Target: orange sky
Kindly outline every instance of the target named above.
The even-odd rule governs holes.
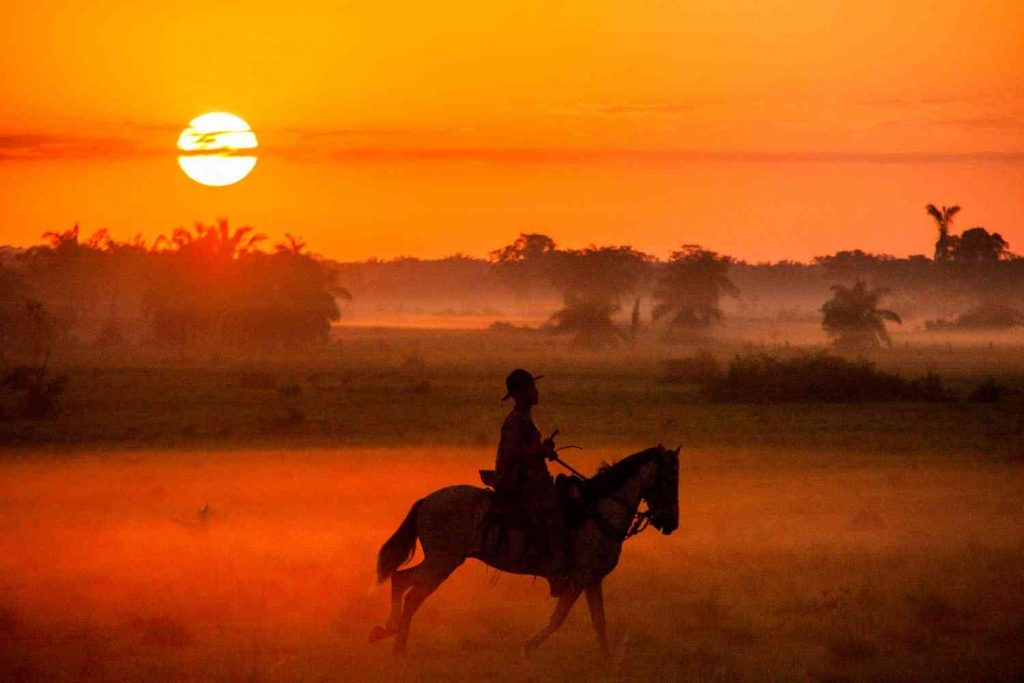
[[[573,0],[511,3],[445,2],[139,2],[89,1],[10,3],[0,26],[0,243],[33,244],[42,232],[81,223],[85,233],[106,226],[115,236],[154,235],[180,225],[224,216],[276,236],[288,231],[304,235],[316,251],[344,259],[400,255],[484,254],[524,231],[544,231],[566,246],[625,242],[660,256],[687,241],[750,259],[799,258],[855,247],[896,254],[929,252],[934,239],[924,203],[962,203],[959,228],[980,224],[999,232],[1024,253],[1024,4],[1016,0],[902,0],[898,2],[818,0]],[[212,109],[244,116],[260,138],[259,162],[249,178],[228,188],[206,188],[186,178],[176,164],[175,141],[190,119]]]

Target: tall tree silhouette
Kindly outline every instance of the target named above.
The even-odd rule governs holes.
[[[611,317],[621,309],[620,299],[630,294],[635,294],[635,287],[653,258],[628,246],[612,247],[590,247],[580,250],[559,251],[551,277],[556,288],[562,292],[563,306],[550,317],[549,326],[556,331],[573,334],[573,343],[591,348],[606,347],[624,339],[625,335],[613,321]]]
[[[301,237],[297,237],[289,233],[285,233],[283,241],[276,244],[275,249],[276,253],[281,253],[293,255],[300,255],[305,251],[307,244]]]
[[[555,257],[558,252],[556,244],[549,236],[538,233],[521,233],[513,243],[492,251],[488,254],[494,273],[521,300],[532,299],[550,286]]]
[[[956,263],[974,264],[994,263],[1011,256],[1008,250],[1009,244],[999,233],[990,233],[983,227],[974,227],[963,232],[953,243],[951,257]]]
[[[885,323],[889,321],[901,324],[901,318],[894,311],[879,308],[880,299],[889,291],[884,289],[870,289],[861,281],[857,281],[852,288],[837,284],[832,287],[833,297],[820,308],[823,314],[822,326],[837,348],[852,350],[878,347],[883,343],[891,345],[891,340],[888,334]]]
[[[928,204],[925,211],[935,220],[938,228],[938,237],[935,246],[934,261],[947,261],[951,258],[953,243],[953,239],[948,232],[954,217],[962,208],[957,205],[948,207],[942,206],[941,210],[932,204]]]
[[[653,294],[656,304],[652,312],[655,321],[667,317],[670,328],[707,328],[721,319],[722,315],[719,305],[722,295],[735,295],[739,292],[727,275],[732,259],[704,249],[697,245],[684,245],[681,249],[673,252],[656,285]]]

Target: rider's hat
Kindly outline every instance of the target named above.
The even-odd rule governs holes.
[[[541,379],[544,375],[533,375],[524,369],[519,368],[512,371],[506,378],[505,382],[507,393],[503,396],[502,401],[506,400],[516,393],[526,389],[534,385],[535,381]]]

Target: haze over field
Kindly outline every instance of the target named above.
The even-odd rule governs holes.
[[[409,659],[396,661],[364,638],[387,605],[384,587],[372,588],[372,559],[379,543],[397,525],[410,502],[434,487],[471,480],[477,466],[493,456],[491,449],[398,449],[173,453],[137,451],[56,459],[46,453],[0,467],[0,541],[8,551],[0,559],[0,666],[10,680],[481,680],[792,680],[1013,681],[1024,671],[1020,642],[1024,591],[1020,560],[1024,518],[1019,466],[943,462],[930,457],[880,462],[875,454],[839,457],[761,449],[685,449],[681,476],[682,528],[671,537],[645,534],[626,544],[620,568],[605,584],[615,659],[598,661],[582,609],[532,662],[521,659],[518,646],[546,618],[546,587],[525,577],[499,576],[471,560],[421,610]],[[600,449],[573,459],[584,471],[621,451]]]

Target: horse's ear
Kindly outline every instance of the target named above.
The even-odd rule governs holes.
[[[674,453],[678,456],[681,449],[681,445],[678,445],[676,449],[675,448]]]

